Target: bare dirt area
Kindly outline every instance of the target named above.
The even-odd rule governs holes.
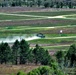
[[[70,20],[62,19],[64,20],[58,19],[43,19],[41,20],[31,20],[17,21],[6,21],[0,22],[0,26],[17,26],[15,25],[22,26],[20,25],[25,26],[40,26],[40,24],[45,24],[42,26],[46,25],[47,27],[49,23],[50,25],[48,26],[55,25],[66,25],[75,24],[76,22],[76,20]]]
[[[28,72],[34,69],[39,67],[41,65],[32,65],[28,64],[30,65],[0,65],[0,75],[9,75],[13,73],[15,74],[19,72],[19,71],[23,71],[27,73]]]
[[[60,9],[62,8],[57,9],[59,8],[50,8],[38,7],[32,7],[34,8],[30,7],[0,7],[0,12],[6,12],[10,13],[17,12],[33,12],[31,11],[36,12],[47,12],[60,11],[76,11],[76,9],[71,9],[67,8],[66,10],[66,8]],[[12,10],[11,11],[11,9],[12,9]]]
[[[69,46],[73,43],[75,42],[67,42],[65,43],[60,43],[48,44],[39,44],[39,46],[43,47],[48,46],[52,47],[50,46],[54,47],[52,46],[58,46],[63,45],[61,46],[65,45],[69,45]],[[35,44],[30,44],[31,47],[35,47],[37,45]]]
[[[28,7],[1,7],[0,10],[0,12],[5,12],[9,13],[18,12],[22,12],[26,11],[24,12],[30,11],[34,11],[41,10],[41,8],[35,7],[37,8],[32,7],[34,8]]]

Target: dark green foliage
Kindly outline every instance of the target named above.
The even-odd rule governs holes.
[[[54,6],[54,2],[51,2],[50,5],[51,8],[55,7]]]
[[[1,64],[9,62],[11,59],[11,50],[8,44],[9,43],[1,43],[0,46],[0,62]]]
[[[30,63],[34,63],[35,58],[33,52],[32,51],[34,50],[30,49],[27,56],[27,62]]]
[[[57,69],[53,69],[52,67],[46,66],[42,66],[38,68],[31,71],[26,74],[25,73],[21,71],[16,74],[18,75],[65,75],[61,70]]]
[[[21,0],[16,0],[18,1],[13,1],[11,4],[11,6],[21,6],[22,4]]]
[[[43,65],[47,65],[48,64],[50,59],[51,59],[51,57],[48,52],[49,51],[45,50],[39,46],[37,44],[33,51],[33,53],[35,56],[35,62],[36,64],[39,63]]]
[[[65,56],[63,51],[58,51],[56,54],[57,62],[59,63],[59,67],[62,68],[63,68],[64,62],[64,58]]]
[[[59,66],[57,62],[56,61],[52,59],[50,63],[49,64],[50,68],[51,67],[53,74],[51,75],[65,75],[62,70]]]
[[[60,8],[63,8],[64,5],[63,2],[60,2]]]
[[[2,1],[0,5],[1,7],[14,6],[23,6],[24,5],[28,7],[29,5],[29,7],[38,6],[39,7],[40,6],[44,6],[45,8],[49,7],[54,8],[52,7],[57,8],[61,8],[65,7],[74,8],[72,7],[76,8],[76,2],[73,1],[75,0],[69,0],[71,1],[67,0],[4,0],[6,1]]]
[[[26,75],[52,75],[52,72],[50,67],[48,66],[42,66],[44,67],[40,67],[38,68],[33,70]]]
[[[25,73],[21,71],[16,74],[18,75],[64,75],[64,73],[60,70],[54,69],[51,67],[47,66],[43,66],[41,67],[40,67],[29,72],[30,73],[25,74]]]
[[[70,66],[74,66],[73,65],[76,61],[76,45],[74,44],[72,45],[71,45],[66,55],[66,60],[70,60],[71,63]],[[76,65],[76,64],[75,63],[75,65]]]
[[[44,67],[40,67],[38,68],[33,70],[26,75],[64,75],[64,73],[60,70],[58,68],[56,69],[51,68],[53,67],[46,66],[42,66]]]
[[[35,45],[37,46],[33,49],[30,49],[29,46],[28,42],[24,40],[21,40],[20,42],[17,40],[16,40],[13,45],[11,49],[10,48],[8,44],[9,43],[1,43],[0,46],[0,62],[1,64],[11,62],[13,62],[11,63],[16,65],[19,64],[33,63],[37,64],[48,65],[49,61],[51,60],[51,56],[49,55],[48,51],[43,48],[39,47],[41,46]]]
[[[15,2],[12,2],[11,6],[14,6],[12,7],[16,6]]]
[[[41,0],[37,0],[37,4],[39,8],[42,3],[42,1]]]
[[[73,8],[73,6],[72,2],[69,2],[68,5],[69,8]]]
[[[22,71],[21,71],[16,74],[18,75],[27,75]]]
[[[54,69],[58,69],[58,64],[55,60],[51,59],[51,62],[50,60],[48,65]]]
[[[41,75],[52,75],[52,72],[50,67],[47,66],[45,67],[46,66],[42,67],[39,68]]]
[[[57,51],[56,56],[57,60],[60,62],[64,57],[64,52],[62,51]]]
[[[20,55],[20,44],[18,40],[16,40],[13,45],[12,48],[12,56],[13,56],[12,60],[16,62],[15,63],[13,63],[17,65],[18,61],[17,60]]]
[[[27,58],[29,51],[29,45],[25,40],[21,40],[20,45],[20,64],[25,64],[27,62]]]
[[[5,57],[5,62],[6,64],[9,60],[10,63],[11,59],[11,50],[9,45],[7,44],[9,43],[4,43],[5,51],[4,55]]]
[[[56,2],[56,8],[59,8],[60,7],[59,2]]]
[[[45,2],[44,5],[45,9],[46,8],[50,7],[50,3],[49,2]]]
[[[4,57],[5,59],[4,54],[4,44],[2,42],[0,45],[0,63],[2,64],[4,61]]]

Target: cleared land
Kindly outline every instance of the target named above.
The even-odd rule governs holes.
[[[46,47],[44,48],[49,49],[54,48],[55,50],[54,46],[56,45],[58,46],[59,44],[59,47],[61,43],[62,45],[62,49],[64,44],[69,45],[73,43],[75,43],[76,33],[75,35],[76,31],[76,19],[72,19],[70,16],[74,16],[74,18],[75,18],[74,14],[75,16],[76,11],[56,11],[50,12],[52,11],[48,12],[40,12],[42,11],[37,12],[33,11],[35,12],[21,12],[5,13],[0,13],[1,17],[0,24],[0,26],[4,26],[0,28],[0,34],[3,34],[0,37],[14,36],[17,35],[21,36],[27,34],[28,37],[35,35],[38,33],[42,33],[46,36],[44,37],[46,38],[42,39],[33,40],[29,41],[29,42],[31,46],[35,46],[35,44],[39,44],[44,47],[45,45]],[[59,30],[63,30],[63,34],[62,35],[58,33],[61,31]],[[69,19],[68,18],[69,15]],[[55,38],[52,38],[53,37]],[[50,47],[47,47],[48,46]]]
[[[15,65],[0,65],[0,75],[5,75],[16,74],[20,71],[23,71],[27,73],[28,72],[34,69],[39,67],[41,65],[32,65],[28,64],[30,65],[17,65],[19,66]]]

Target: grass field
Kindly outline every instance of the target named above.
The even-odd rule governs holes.
[[[19,12],[15,13],[17,12],[11,13],[0,13],[0,26],[4,26],[2,27],[0,27],[0,35],[1,33],[0,37],[2,38],[3,37],[14,36],[18,35],[17,36],[27,35],[25,36],[30,37],[37,34],[38,33],[42,33],[46,36],[45,37],[44,39],[40,39],[34,40],[29,41],[29,43],[34,44],[41,44],[43,47],[45,43],[48,44],[52,45],[48,47],[47,48],[47,44],[45,48],[48,49],[54,48],[55,49],[56,47],[54,45],[60,45],[60,44],[64,45],[66,42],[66,45],[69,44],[75,43],[76,39],[75,40],[76,33],[75,35],[76,31],[76,18],[75,20],[76,11],[56,11],[54,12]],[[63,34],[61,36],[59,33],[60,30],[63,30]],[[58,50],[60,48],[60,49],[64,47],[59,47],[58,46]],[[53,39],[53,37],[55,38],[57,39]],[[72,19],[73,18],[75,19]],[[53,45],[53,48],[52,46]]]
[[[76,19],[76,14],[75,15],[71,15],[65,17],[67,18],[71,18]]]
[[[31,15],[44,16],[54,16],[67,15],[76,14],[76,11],[58,11],[54,12],[18,12],[13,14],[20,14]]]
[[[10,21],[15,20],[13,21],[20,20],[25,20],[29,19],[40,18],[38,17],[25,16],[21,16],[15,15],[11,15],[7,14],[9,15],[5,14],[0,14],[0,20],[4,20],[5,22],[5,20]]]
[[[8,26],[8,27],[0,27],[0,32],[5,32],[6,31],[6,32],[15,32],[16,31],[20,32],[20,31],[25,31],[26,35],[27,33],[30,32],[30,35],[31,33],[36,33],[37,32],[38,33],[38,32],[42,32],[42,31],[48,31],[48,33],[51,33],[52,30],[52,34],[53,32],[58,32],[61,29],[64,30],[64,32],[66,31],[66,34],[67,32],[71,31],[70,34],[71,34],[72,31],[74,31],[75,32],[75,30],[74,30],[76,27],[75,25],[72,25],[72,26],[71,25],[68,25],[68,26],[54,26],[54,27],[31,27],[31,26],[12,26],[12,27],[10,27]],[[66,30],[67,30],[67,31]],[[31,31],[31,32],[30,32]]]

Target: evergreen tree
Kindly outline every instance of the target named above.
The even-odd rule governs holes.
[[[33,52],[35,56],[35,62],[36,64],[39,63],[43,65],[47,65],[49,62],[49,61],[51,58],[48,52],[49,51],[47,51],[43,48],[39,47],[41,46],[36,45],[36,46],[33,51]]]
[[[23,40],[21,40],[20,45],[20,64],[25,64],[27,62],[28,58],[27,55],[28,57],[29,49],[29,45],[27,41]]]
[[[16,40],[13,45],[12,48],[12,53],[14,65],[15,63],[17,66],[18,60],[17,62],[19,55],[20,57],[20,44],[18,40]]]
[[[63,67],[64,57],[64,52],[62,51],[57,51],[56,56],[58,62],[60,67],[62,68]]]
[[[66,55],[66,60],[70,60],[70,64],[71,62],[70,66],[73,66],[74,63],[76,65],[75,61],[76,63],[76,45],[74,44],[72,45],[71,45]]]
[[[54,6],[54,2],[53,1],[50,3],[50,7],[53,8]]]
[[[50,3],[46,1],[45,0],[44,7],[46,8],[50,7]]]
[[[69,8],[73,8],[73,6],[72,2],[69,2],[68,5]]]
[[[27,56],[28,61],[26,62],[30,63],[34,63],[35,58],[33,52],[33,51],[34,50],[30,49]]]
[[[5,59],[4,55],[5,51],[4,50],[4,43],[1,43],[0,46],[0,62],[1,64],[4,63],[4,57]]]
[[[39,61],[39,56],[38,58],[39,51],[39,47],[37,43],[33,51],[33,53],[35,57],[35,63],[37,64]]]
[[[4,43],[5,51],[4,55],[5,57],[5,63],[10,62],[11,62],[11,49],[9,45],[7,44],[9,43]]]
[[[11,61],[11,50],[8,44],[9,43],[1,43],[0,46],[0,62],[1,64],[4,63],[6,64],[7,62]]]
[[[60,2],[60,8],[63,8],[63,4],[64,6],[63,2]]]
[[[42,1],[41,0],[37,0],[37,4],[39,8],[42,3]]]
[[[60,7],[59,2],[56,2],[56,8],[59,8]]]

